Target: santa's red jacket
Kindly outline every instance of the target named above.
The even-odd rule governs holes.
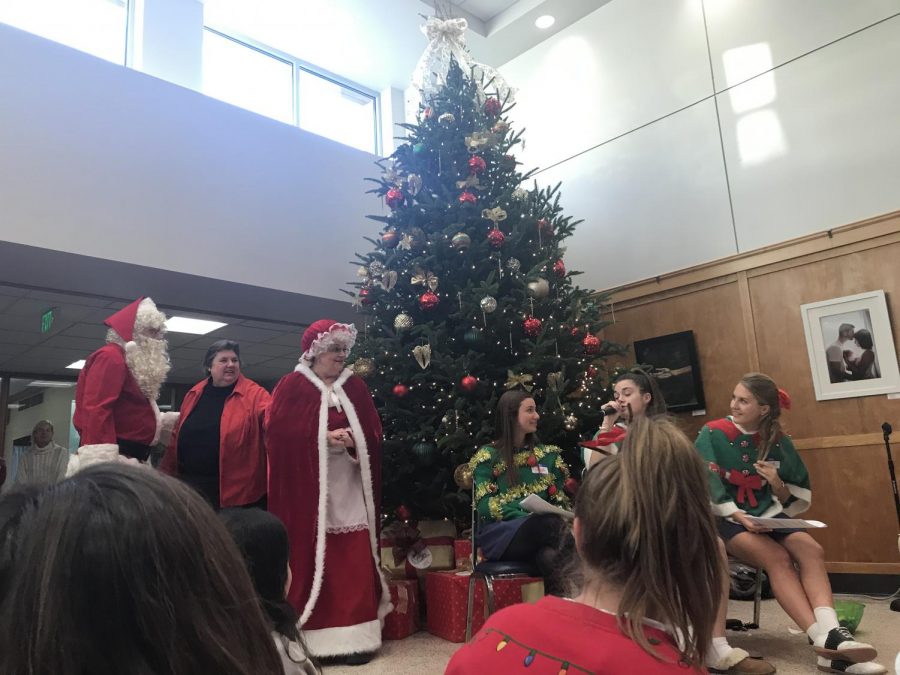
[[[325,563],[325,545],[327,481],[320,481],[320,469],[327,467],[326,429],[320,429],[320,423],[327,421],[327,401],[324,393],[303,371],[312,372],[304,366],[298,366],[298,370],[283,377],[275,388],[266,417],[265,432],[269,463],[268,509],[283,521],[288,531],[291,551],[290,561],[293,577],[288,599],[301,615],[301,623],[308,619],[317,600]],[[380,568],[378,537],[380,526],[382,425],[366,383],[346,369],[333,385],[333,390],[339,396],[353,431],[362,479],[374,569]],[[382,579],[380,586],[382,602],[387,603],[387,590]],[[348,590],[352,588],[352,580],[348,580]]]
[[[267,493],[267,463],[262,428],[265,412],[271,399],[270,395],[263,387],[242,375],[236,381],[234,389],[225,402],[220,423],[219,477],[221,507],[237,506],[254,503]],[[192,412],[209,381],[205,379],[188,391],[182,403],[178,425],[167,448],[159,468],[164,472],[174,476],[178,476],[178,438],[182,425]]]
[[[80,436],[80,446],[90,446],[108,444],[117,445],[117,438],[151,446],[156,438],[158,410],[142,391],[127,366],[124,349],[118,344],[108,343],[89,356],[79,376],[76,389],[76,406],[72,422]]]

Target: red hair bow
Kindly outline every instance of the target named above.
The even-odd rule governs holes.
[[[779,406],[783,409],[790,410],[792,404],[791,399],[788,393],[779,387],[778,392],[778,396]]]

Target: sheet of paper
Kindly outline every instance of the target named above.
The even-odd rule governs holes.
[[[573,518],[574,514],[571,512],[553,505],[549,503],[536,494],[530,494],[519,503],[524,509],[532,513],[553,513],[568,518]]]
[[[751,521],[758,525],[771,529],[807,529],[824,528],[828,526],[820,521],[799,519],[781,518],[764,518],[748,516]]]

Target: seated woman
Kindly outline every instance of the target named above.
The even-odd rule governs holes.
[[[825,566],[823,548],[803,529],[768,529],[753,522],[750,517],[795,517],[810,507],[811,493],[807,470],[788,436],[783,433],[780,421],[781,411],[790,407],[790,399],[767,375],[752,373],[744,376],[734,389],[731,404],[732,416],[706,424],[700,432],[696,445],[708,466],[708,481],[714,512],[718,517],[718,530],[729,552],[741,560],[766,570],[776,599],[792,619],[805,630],[817,654],[818,670],[825,672],[864,674],[886,673],[885,669],[873,661],[877,651],[870,645],[856,641],[848,630],[840,626],[834,609],[832,593]]]
[[[480,523],[477,542],[487,560],[533,563],[544,578],[548,593],[562,593],[562,586],[556,573],[567,555],[571,555],[571,546],[564,543],[568,528],[563,516],[550,513],[531,514],[519,504],[526,496],[534,494],[559,507],[569,508],[569,500],[563,490],[570,475],[557,447],[541,445],[536,435],[539,416],[534,399],[525,391],[513,390],[503,393],[497,404],[495,431],[498,439],[490,446],[483,446],[470,460],[474,480],[476,504]]]
[[[534,605],[518,604],[493,614],[476,637],[453,656],[445,672],[452,675],[475,672],[588,672],[604,675],[628,673],[662,675],[704,672],[702,665],[709,645],[724,572],[719,559],[714,524],[703,483],[705,470],[689,441],[668,419],[640,417],[633,421],[620,455],[603,458],[587,473],[578,493],[575,508],[574,538],[581,561],[581,590],[572,600],[547,596]]]
[[[299,615],[287,601],[286,596],[292,580],[289,564],[289,543],[286,529],[281,521],[275,516],[259,509],[228,508],[218,514],[243,555],[252,580],[271,625],[273,639],[282,661],[285,675],[318,675],[321,671],[308,657],[297,626]]]
[[[13,491],[0,499],[0,626],[0,672],[65,675],[169,674],[282,675],[282,666],[241,556],[224,527],[199,495],[180,482],[148,469],[121,464],[97,464],[58,484],[39,489],[31,486],[27,495]]]

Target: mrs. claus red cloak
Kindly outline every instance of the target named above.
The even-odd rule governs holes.
[[[326,385],[302,362],[276,385],[266,417],[265,433],[269,464],[268,509],[283,521],[289,534],[291,552],[290,563],[293,579],[288,598],[300,615],[300,624],[312,653],[322,656],[377,650],[380,646],[380,624],[391,607],[388,590],[380,571],[378,539],[380,523],[382,426],[368,389],[363,380],[346,368],[331,387],[345,414],[354,437],[361,477],[367,520],[368,550],[363,552],[364,559],[330,559],[328,573],[341,575],[340,597],[327,597],[326,602],[336,607],[353,600],[358,590],[355,580],[367,575],[366,586],[371,581],[377,594],[377,605],[368,621],[351,625],[316,626],[316,631],[304,626],[313,614],[330,613],[330,608],[318,605],[325,575],[326,545],[332,533],[326,533],[328,518],[328,446],[326,435],[328,429],[329,399]],[[335,593],[335,583],[329,583],[331,594]]]

